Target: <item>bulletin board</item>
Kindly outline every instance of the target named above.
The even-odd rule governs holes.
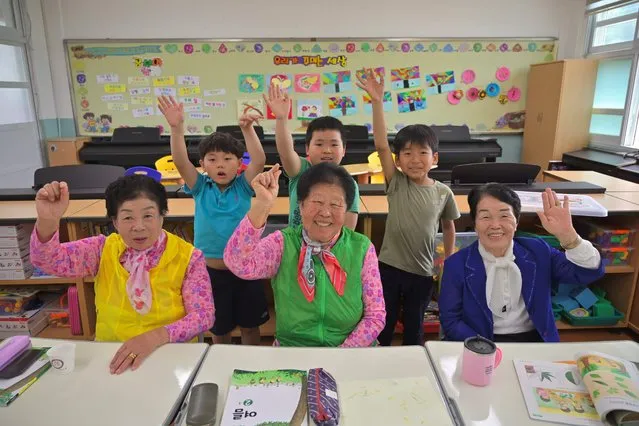
[[[187,134],[197,135],[209,134],[219,125],[233,125],[244,110],[258,110],[267,118],[261,123],[267,133],[274,129],[275,121],[262,99],[272,81],[289,91],[293,103],[290,116],[294,131],[304,131],[304,124],[316,116],[333,115],[347,124],[362,124],[371,127],[372,111],[370,100],[355,84],[356,74],[366,67],[371,67],[384,74],[386,82],[384,104],[389,132],[394,132],[411,123],[468,125],[473,132],[523,131],[527,75],[530,64],[556,60],[556,39],[523,39],[445,40],[439,39],[383,40],[379,39],[333,40],[328,39],[213,41],[163,40],[151,41],[113,40],[95,41],[65,40],[75,120],[78,134],[89,136],[108,136],[117,127],[159,126],[164,134],[169,132],[157,107],[157,95],[172,95],[184,104]]]

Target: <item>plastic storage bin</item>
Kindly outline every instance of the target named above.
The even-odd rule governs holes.
[[[40,291],[34,290],[18,290],[7,288],[0,288],[0,315],[16,315],[21,314],[24,312],[37,302],[37,293]]]
[[[588,221],[583,221],[577,224],[577,227],[581,236],[596,245],[604,248],[615,247],[631,247],[636,231],[637,230],[631,229],[618,228],[611,225],[595,223]]]
[[[618,321],[623,319],[624,315],[616,309],[614,309],[614,315],[610,316],[598,316],[576,317],[565,311],[561,311],[561,315],[564,320],[570,324],[576,326],[600,326],[615,325]]]
[[[613,266],[628,265],[630,262],[633,249],[632,247],[597,247],[601,254],[602,260],[605,266]]]
[[[543,234],[539,234],[522,231],[517,231],[515,236],[517,237],[538,238],[544,241],[550,246],[557,249],[562,249],[558,239],[552,235]]]
[[[435,249],[433,255],[433,263],[436,275],[440,277],[443,269],[444,259],[444,254],[443,233],[437,233],[435,239]],[[477,239],[477,234],[474,232],[458,232],[455,236],[455,246],[454,253],[474,243]]]

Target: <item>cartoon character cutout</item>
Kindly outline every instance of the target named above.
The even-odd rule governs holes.
[[[103,133],[107,133],[110,131],[112,120],[112,116],[107,114],[103,114],[101,115],[100,116],[100,132]]]
[[[97,122],[95,118],[95,114],[91,112],[87,112],[82,116],[85,121],[82,125],[83,129],[88,132],[97,132]]]

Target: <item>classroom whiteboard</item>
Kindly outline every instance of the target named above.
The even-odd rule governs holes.
[[[262,122],[266,132],[273,131],[275,122],[261,98],[272,81],[285,87],[293,98],[291,113],[292,129],[303,132],[305,123],[316,116],[333,115],[347,124],[372,124],[372,109],[363,91],[356,87],[356,74],[364,67],[376,68],[385,75],[386,87],[384,102],[389,132],[393,132],[408,124],[466,124],[475,132],[523,131],[527,75],[530,64],[556,60],[556,39],[415,40],[382,40],[368,39],[346,40],[289,40],[197,41],[177,40],[139,41],[93,41],[65,40],[75,119],[78,135],[102,136],[111,134],[114,128],[125,126],[162,126],[163,133],[169,132],[156,105],[156,97],[161,94],[172,95],[185,104],[187,134],[200,135],[212,133],[218,125],[235,125],[239,114],[247,109],[258,109],[267,119]]]

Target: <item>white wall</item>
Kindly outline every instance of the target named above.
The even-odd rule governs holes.
[[[581,56],[584,24],[585,0],[438,0],[405,0],[401,2],[401,12],[391,13],[392,3],[373,0],[328,0],[314,4],[296,0],[247,1],[229,0],[109,0],[42,0],[56,111],[59,118],[71,118],[72,113],[63,43],[63,39],[94,39],[117,38],[124,39],[169,38],[263,38],[302,37],[555,37],[559,38],[559,58]]]

